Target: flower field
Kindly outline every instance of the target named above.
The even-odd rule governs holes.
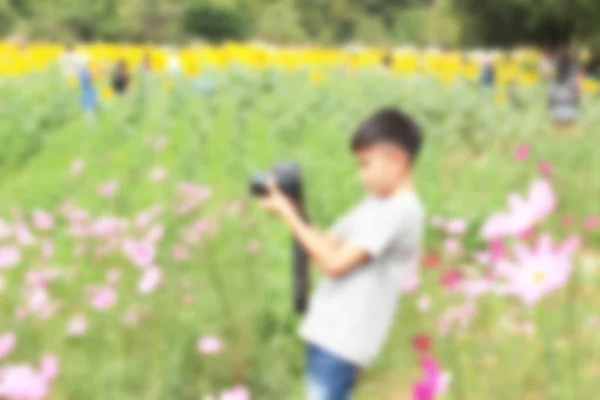
[[[102,97],[101,108],[93,120],[80,115],[78,87],[65,80],[55,66],[62,50],[56,45],[31,45],[27,50],[3,43],[0,50],[0,400],[303,399],[303,347],[296,335],[298,319],[292,312],[289,234],[258,210],[246,190],[249,175],[282,159],[296,159],[304,168],[310,217],[318,226],[327,226],[362,196],[348,142],[353,126],[375,109],[393,104],[415,116],[427,137],[417,172],[417,186],[430,215],[420,275],[408,281],[394,330],[379,363],[361,377],[358,399],[508,399],[594,399],[600,396],[600,294],[600,158],[596,157],[600,102],[594,81],[587,82],[580,123],[575,131],[555,131],[547,116],[545,87],[534,65],[540,56],[526,51],[507,62],[498,56],[500,86],[490,91],[478,85],[479,65],[454,53],[434,54],[412,51],[396,54],[390,74],[379,69],[381,50],[349,51],[321,49],[274,50],[245,44],[180,51],[182,74],[166,73],[166,50],[100,44],[88,48]],[[107,90],[106,67],[124,56],[134,71],[132,90],[122,98]],[[151,51],[155,69],[145,80],[134,70],[146,51]],[[516,79],[520,84],[509,90],[504,83]]]

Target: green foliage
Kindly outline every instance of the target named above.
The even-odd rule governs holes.
[[[234,7],[216,2],[199,0],[189,0],[185,3],[182,15],[182,25],[185,32],[195,35],[203,37],[216,42],[228,39],[241,39],[245,37],[248,31],[249,22],[242,10]]]
[[[550,46],[567,43],[573,40],[585,40],[600,30],[600,26],[596,23],[600,17],[600,2],[593,0],[553,0],[532,2],[527,0],[491,0],[483,2],[478,0],[454,0],[455,7],[461,13],[465,26],[463,40],[468,43],[506,46],[524,42],[541,45]]]

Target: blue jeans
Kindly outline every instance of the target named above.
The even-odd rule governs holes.
[[[360,368],[345,361],[323,349],[311,344],[307,344],[308,400],[349,400]]]

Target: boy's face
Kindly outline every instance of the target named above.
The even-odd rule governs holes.
[[[402,150],[390,144],[376,144],[359,150],[355,152],[359,165],[359,173],[361,181],[368,192],[378,197],[386,197],[392,195],[398,188],[409,176],[411,169],[410,161],[408,155]]]

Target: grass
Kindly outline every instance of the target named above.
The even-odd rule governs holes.
[[[466,82],[445,86],[431,79],[392,78],[366,72],[352,79],[331,77],[321,85],[308,85],[306,73],[254,73],[236,69],[215,74],[215,93],[203,96],[188,80],[173,80],[166,91],[163,76],[123,98],[106,101],[94,122],[76,116],[76,94],[71,88],[50,97],[58,86],[56,76],[43,75],[22,86],[41,93],[19,102],[10,123],[0,121],[0,137],[13,137],[25,151],[21,157],[0,163],[0,215],[9,220],[26,218],[29,211],[40,207],[55,214],[66,199],[97,215],[117,215],[130,222],[141,211],[158,204],[166,208],[159,221],[165,229],[157,260],[167,279],[153,295],[142,296],[135,291],[139,272],[121,255],[74,257],[72,250],[82,241],[69,236],[67,222],[59,217],[53,232],[46,234],[56,245],[56,255],[47,264],[72,273],[73,279],[62,278],[51,285],[51,295],[62,302],[62,308],[48,321],[14,319],[14,312],[21,302],[24,273],[43,266],[34,250],[29,249],[20,268],[0,272],[8,283],[0,298],[0,330],[18,332],[19,345],[8,361],[35,361],[42,352],[55,352],[62,361],[61,375],[54,387],[52,399],[196,399],[240,382],[248,385],[257,399],[301,399],[303,348],[296,335],[297,317],[291,313],[288,232],[256,210],[247,193],[248,175],[281,159],[294,159],[302,165],[307,186],[309,212],[314,223],[326,227],[362,196],[347,142],[354,126],[371,111],[384,106],[400,106],[418,119],[426,135],[426,146],[417,170],[418,188],[430,215],[465,218],[472,224],[466,240],[470,252],[482,247],[476,229],[488,214],[504,208],[508,192],[525,192],[528,183],[538,175],[537,162],[544,160],[552,163],[561,203],[557,215],[543,226],[559,238],[581,231],[581,220],[598,212],[600,158],[595,157],[598,98],[587,98],[580,127],[575,134],[554,131],[547,120],[542,87],[521,88],[522,106],[501,105],[473,84]],[[577,270],[571,289],[557,293],[535,309],[525,309],[513,301],[490,296],[478,303],[479,314],[470,327],[440,338],[435,331],[440,314],[462,298],[445,292],[439,285],[439,271],[425,271],[421,292],[404,298],[394,331],[377,365],[362,378],[359,399],[402,399],[418,376],[417,358],[410,346],[410,338],[421,331],[434,336],[435,353],[454,378],[447,399],[582,399],[599,394],[598,339],[586,321],[598,308],[597,277]],[[109,268],[117,266],[122,272],[117,306],[105,312],[89,310],[83,288],[101,282]],[[191,215],[181,217],[171,211],[180,181],[192,181],[211,188],[211,199]],[[181,242],[180,231],[198,219],[217,225],[218,231],[191,247],[191,261],[176,263],[170,255],[171,246]],[[222,336],[226,352],[216,357],[200,356],[195,350],[195,339],[206,334]],[[76,312],[84,312],[89,318],[89,333],[75,340],[64,333],[68,318]],[[60,117],[25,136],[30,118],[48,108],[60,112],[57,103],[65,105]],[[511,331],[506,321],[535,321],[538,328],[533,338]],[[98,185],[113,178],[120,183],[119,193],[113,200],[97,196]],[[124,327],[121,318],[133,306],[145,316],[137,327]],[[414,308],[419,294],[431,294],[434,308],[425,315]],[[532,156],[518,164],[512,154],[523,143],[531,144]],[[431,230],[426,236],[427,249],[439,251],[442,237]],[[85,172],[77,179],[69,173],[74,159],[85,159]],[[165,168],[170,176],[160,184],[148,178],[155,167]],[[599,231],[584,236],[586,248],[598,251]],[[444,259],[444,265],[468,268],[468,261]],[[577,224],[565,229],[559,219],[572,214]],[[250,241],[260,242],[261,251],[252,254],[246,250]],[[0,160],[9,160],[14,148],[0,148]],[[242,213],[230,213],[231,204],[242,204]],[[3,85],[0,94],[15,90],[14,84]],[[184,303],[186,293],[194,297],[193,304]],[[100,243],[84,242],[92,249]]]

